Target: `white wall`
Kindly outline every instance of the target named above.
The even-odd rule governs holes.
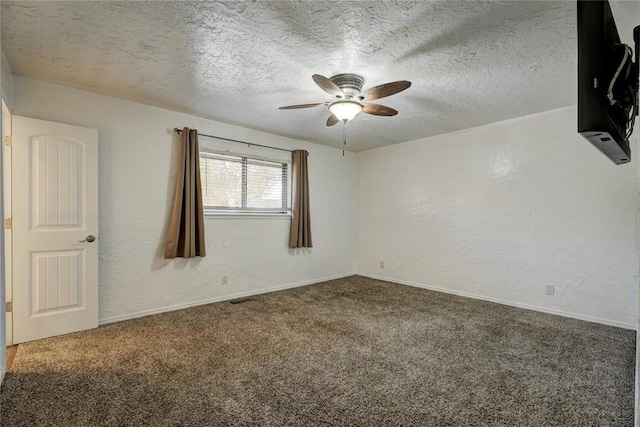
[[[637,322],[637,267],[638,263],[636,221],[637,161],[617,167],[576,133],[576,108],[566,108],[481,127],[364,152],[358,154],[357,271],[361,274],[502,302],[635,329]],[[545,285],[555,285],[555,296],[545,296]],[[638,155],[636,135],[632,149],[634,160]]]
[[[356,168],[355,155],[349,153],[343,158],[340,150],[250,130],[209,120],[19,77],[13,77],[14,115],[24,116],[94,128],[99,130],[100,290],[100,319],[103,323],[190,304],[221,299],[353,274],[355,270],[355,204]],[[314,248],[309,250],[288,250],[289,219],[259,219],[206,217],[207,258],[163,260],[165,230],[176,179],[170,171],[175,161],[176,137],[167,130],[177,127],[194,127],[204,133],[290,149],[305,149],[309,151],[311,210]],[[228,285],[221,285],[222,274],[231,277]],[[245,149],[243,145],[237,145],[236,152]],[[202,145],[212,143],[201,138]]]
[[[614,166],[575,132],[575,108],[568,108],[482,127],[341,157],[341,151],[182,114],[14,76],[14,114],[96,128],[100,136],[100,318],[102,323],[169,308],[357,273],[633,328],[637,325],[636,163]],[[309,251],[287,250],[288,221],[280,219],[238,219],[207,217],[207,258],[200,260],[163,261],[162,255],[169,200],[173,192],[174,178],[170,173],[176,144],[168,130],[176,126],[197,127],[201,132],[287,148],[303,148],[310,151],[312,220],[315,247]],[[546,284],[555,285],[555,296],[543,295]],[[221,286],[220,276],[230,275],[230,285]],[[354,237],[357,192],[357,245]]]

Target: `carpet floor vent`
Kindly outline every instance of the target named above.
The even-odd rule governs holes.
[[[237,299],[229,301],[230,304],[240,304],[250,302],[255,300],[251,298],[239,298],[241,299]]]

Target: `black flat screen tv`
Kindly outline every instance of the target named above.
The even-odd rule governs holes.
[[[632,131],[635,118],[638,114],[638,49],[640,33],[640,25],[634,29],[634,35],[636,56],[634,64],[632,48],[622,43],[608,1],[589,1],[577,0],[578,55],[578,132],[616,164],[622,164],[630,161],[631,152],[628,139]]]

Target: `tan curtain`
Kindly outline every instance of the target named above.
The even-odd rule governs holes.
[[[313,247],[312,244],[310,221],[309,186],[307,159],[309,153],[305,150],[293,150],[292,155],[293,197],[293,203],[290,230],[289,248]]]
[[[168,227],[165,259],[170,259],[178,257],[191,258],[198,256],[202,257],[206,256],[204,236],[204,220],[199,161],[198,135],[197,130],[191,129],[185,127],[180,135],[180,151],[178,163],[177,180],[176,188],[172,211]]]

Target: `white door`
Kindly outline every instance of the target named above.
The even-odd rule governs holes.
[[[98,327],[98,171],[97,130],[22,117],[12,116],[12,169],[13,297],[14,344],[23,342]]]

